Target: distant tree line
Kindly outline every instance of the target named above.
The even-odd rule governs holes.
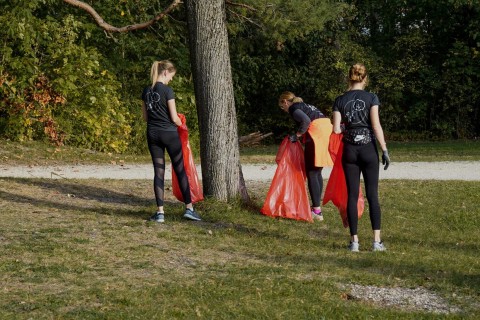
[[[371,73],[369,89],[377,93],[381,101],[381,119],[388,139],[468,139],[479,137],[480,71],[480,9],[475,1],[458,0],[394,1],[342,1],[300,0],[284,1],[239,0],[230,2],[225,12],[228,26],[236,108],[240,135],[256,131],[274,132],[273,138],[280,139],[293,128],[291,120],[277,108],[277,97],[284,90],[292,91],[330,116],[333,99],[346,89],[345,74],[353,62],[364,62]],[[0,0],[0,62],[0,136],[13,140],[48,140],[54,143],[79,146],[98,150],[122,152],[143,152],[146,147],[140,109],[140,94],[143,87],[149,84],[148,74],[152,60],[169,59],[177,65],[178,73],[173,83],[179,111],[186,114],[193,144],[198,143],[198,125],[189,55],[188,32],[184,8],[180,6],[160,21],[143,30],[126,33],[108,33],[98,27],[93,19],[76,8],[56,0]],[[84,1],[93,6],[110,24],[122,26],[149,20],[169,5],[170,0],[113,0],[93,1]]]

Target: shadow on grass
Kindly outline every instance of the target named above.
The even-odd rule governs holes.
[[[27,204],[35,207],[48,208],[59,210],[77,211],[84,212],[93,212],[101,214],[112,215],[133,216],[137,216],[141,214],[147,214],[146,210],[136,210],[122,209],[114,208],[116,209],[101,207],[88,207],[83,205],[79,205],[71,203],[67,203],[68,199],[65,199],[64,202],[49,201],[44,199],[40,199],[28,196],[11,193],[3,191],[0,191],[0,199],[9,202],[14,202],[23,204]]]
[[[152,201],[141,197],[138,197],[130,193],[124,193],[94,186],[76,183],[74,181],[50,180],[14,179],[15,182],[38,187],[44,189],[57,192],[60,194],[69,195],[74,195],[75,197],[107,203],[129,204],[138,205],[147,205]]]
[[[448,237],[444,237],[443,240],[435,239],[424,241],[419,242],[418,238],[412,237],[401,236],[395,235],[395,241],[402,244],[402,247],[407,248],[411,251],[417,248],[423,248],[426,250],[441,251],[445,252],[450,251],[456,255],[460,253],[473,259],[477,258],[480,251],[480,245],[477,243],[465,243],[459,240],[450,238]]]
[[[307,269],[311,266],[316,269],[327,270],[342,270],[352,275],[351,281],[355,281],[355,274],[370,274],[373,279],[379,277],[392,279],[391,286],[398,286],[397,279],[409,279],[409,283],[416,283],[427,288],[434,287],[439,283],[457,288],[456,291],[480,292],[480,274],[464,269],[453,262],[438,263],[429,259],[423,259],[421,252],[414,252],[415,244],[412,238],[406,245],[402,239],[396,239],[391,245],[387,252],[371,252],[370,243],[366,242],[360,253],[352,253],[347,251],[347,243],[343,241],[347,236],[348,231],[339,228],[318,226],[295,221],[277,221],[286,227],[276,226],[276,221],[269,217],[264,216],[265,221],[257,217],[250,222],[242,222],[228,214],[224,218],[215,216],[206,221],[195,224],[202,229],[223,232],[229,230],[246,235],[245,241],[238,248],[232,247],[232,251],[247,252],[251,256],[263,261],[268,265],[277,266],[297,266],[301,269]],[[456,246],[455,242],[446,240],[442,243],[436,242],[431,244],[436,253],[426,255],[432,257],[452,253],[451,259],[455,259],[454,251]],[[456,253],[467,256],[470,260],[475,261],[473,254],[479,251],[475,245],[466,245]],[[400,243],[411,250],[406,254],[394,246]],[[299,247],[312,248],[312,250],[298,250]],[[297,223],[300,230],[292,232],[291,228],[296,228]],[[311,234],[310,238],[306,237],[304,233]],[[265,227],[263,221],[270,226]],[[409,257],[414,258],[409,262]]]
[[[201,222],[191,222],[200,228],[207,230],[231,230],[246,235],[234,250],[243,250],[263,261],[267,261],[269,265],[303,265],[326,269],[346,269],[350,274],[360,273],[381,274],[390,278],[409,278],[415,283],[428,283],[427,277],[438,278],[431,283],[448,283],[458,288],[468,288],[475,292],[480,292],[480,277],[478,272],[464,271],[448,262],[443,270],[440,264],[432,264],[431,259],[423,260],[412,253],[404,256],[393,248],[385,253],[362,252],[357,254],[347,252],[346,247],[331,239],[345,230],[336,228],[313,228],[307,222],[287,221],[277,221],[258,212],[258,206],[251,206],[248,211],[252,215],[242,221],[235,212],[224,214],[223,204],[208,203],[197,206],[205,209],[206,220]],[[0,194],[0,200],[59,210],[71,210],[87,214],[96,213],[106,215],[130,216],[144,221],[152,214],[149,209],[155,200],[133,195],[130,193],[76,183],[72,181],[17,179],[1,178],[6,182]],[[455,240],[446,240],[425,245],[440,252],[430,255],[433,257],[451,253],[456,247]],[[166,202],[167,220],[178,221],[182,220],[183,204],[176,202]],[[418,245],[414,237],[396,237],[395,242],[413,251]],[[8,187],[10,183],[23,184],[27,187],[32,186],[31,194],[26,195],[17,193]],[[462,253],[471,257],[473,252],[478,252],[478,246],[470,244],[457,247]],[[48,200],[48,192],[37,197],[34,193],[39,189],[49,190],[60,196]],[[315,233],[315,237],[306,237],[302,231]],[[298,246],[312,248],[312,250],[297,250]],[[139,208],[124,208],[125,204],[137,206]],[[75,194],[76,198],[68,198],[67,194]],[[416,259],[408,262],[408,255]],[[89,203],[90,199],[101,203]],[[346,238],[346,233],[341,235],[342,240]],[[277,222],[285,227],[275,226]],[[207,214],[207,209],[215,212]],[[118,206],[107,206],[115,203]],[[292,229],[299,228],[300,232]],[[329,247],[324,247],[327,242]]]
[[[1,178],[11,185],[11,183],[23,184],[27,186],[33,186],[31,195],[20,194],[9,191],[0,191],[0,199],[9,202],[13,202],[27,204],[38,207],[44,207],[59,210],[73,210],[83,212],[94,212],[99,214],[129,216],[137,217],[141,215],[147,218],[153,213],[148,209],[154,205],[154,199],[147,199],[143,197],[133,195],[132,193],[126,193],[115,191],[109,189],[80,184],[70,181],[51,180],[51,181],[29,179],[7,178]],[[51,200],[47,198],[53,195],[43,196],[34,194],[36,187],[52,192],[55,198]],[[120,205],[139,206],[139,210],[124,208]],[[165,201],[166,204],[174,206],[179,204],[173,202]],[[110,204],[115,207],[106,207],[101,205],[104,204]],[[100,202],[100,204],[94,202]]]

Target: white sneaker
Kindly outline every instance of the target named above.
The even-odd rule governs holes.
[[[376,242],[374,241],[372,245],[372,250],[375,251],[386,251],[386,247],[384,246],[383,242],[379,241],[381,242]]]
[[[351,241],[348,247],[348,249],[352,252],[359,252],[359,242],[357,242]]]
[[[155,214],[151,216],[149,220],[152,221],[154,221],[160,223],[164,223],[164,213],[158,212],[155,213]]]

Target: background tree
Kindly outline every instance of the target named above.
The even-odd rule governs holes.
[[[225,4],[223,0],[215,1],[186,1],[186,11],[189,28],[192,68],[194,76],[198,118],[200,126],[201,154],[204,191],[206,195],[211,195],[221,200],[230,200],[241,196],[245,201],[248,197],[242,176],[239,155],[237,121],[231,72],[226,23]],[[118,28],[106,23],[101,16],[89,5],[82,1],[72,0],[63,0],[67,2],[89,12],[103,29],[110,32],[124,32],[148,27],[152,23],[140,23]],[[173,1],[163,13],[154,18],[150,22],[158,20],[178,5],[180,1]],[[232,3],[232,5],[254,11],[258,11],[247,4],[238,4]],[[287,6],[288,12],[294,12],[292,7]],[[285,28],[289,23],[284,23]]]
[[[480,63],[479,7],[469,0],[384,1],[260,0],[227,0],[223,7],[229,39],[229,51],[238,131],[242,135],[256,131],[273,132],[277,141],[294,128],[292,121],[276,108],[278,95],[285,90],[291,90],[329,115],[334,97],[347,88],[344,77],[350,64],[359,61],[366,63],[370,71],[370,89],[378,94],[382,102],[381,118],[389,139],[442,139],[479,137],[480,131],[479,111],[480,99],[476,85],[479,81]],[[147,76],[152,60],[171,59],[179,70],[171,84],[175,91],[179,111],[186,114],[191,132],[191,145],[198,150],[199,143],[198,128],[187,21],[187,10],[178,10],[184,4],[171,0],[86,0],[82,3],[93,6],[101,19],[98,23],[114,31],[134,30],[133,26],[141,24],[141,31],[125,32],[106,31],[81,9],[56,0],[0,0],[0,21],[4,27],[0,31],[0,136],[14,140],[43,140],[110,152],[147,152],[144,136],[145,125],[141,119],[139,94],[148,83]]]
[[[0,129],[4,136],[13,140],[48,139],[57,144],[81,145],[92,149],[125,151],[131,129],[129,122],[131,115],[118,98],[117,93],[121,85],[114,75],[102,68],[103,57],[96,48],[81,43],[80,39],[90,37],[89,33],[82,30],[83,24],[70,15],[66,14],[54,19],[50,17],[61,12],[62,7],[52,1],[47,7],[43,1],[15,1],[2,3],[2,15],[0,15],[2,46],[0,46]]]
[[[372,81],[383,102],[382,114],[388,132],[395,138],[471,138],[479,135],[479,96],[474,84],[480,80],[479,29],[480,8],[471,1],[466,0],[442,1],[400,1],[348,1],[358,11],[351,23],[362,33],[357,43],[371,51],[378,59],[378,72],[371,72],[376,76]]]
[[[204,193],[215,197],[221,200],[231,200],[241,195],[246,201],[248,197],[241,172],[237,124],[227,31],[224,0],[188,0],[185,2],[189,28],[191,64],[194,78],[199,125],[200,129],[202,172]]]

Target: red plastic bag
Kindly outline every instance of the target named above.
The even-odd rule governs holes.
[[[189,181],[192,203],[195,203],[204,199],[202,187],[201,187],[189,142],[188,135],[188,129],[186,125],[186,117],[182,114],[178,114],[178,115],[182,122],[181,126],[177,128],[180,138],[182,145],[182,149],[185,169],[188,180]],[[183,196],[180,189],[177,176],[174,171],[172,165],[172,187],[174,196],[179,200],[183,202]]]
[[[304,163],[304,155],[302,147],[300,143],[294,143],[290,142],[287,136],[282,142],[276,155],[277,168],[274,176],[264,204],[261,210],[261,213],[268,216],[302,220],[312,222],[312,218],[305,184],[306,178]]]
[[[327,184],[322,204],[324,205],[330,201],[338,208],[344,227],[348,228],[347,212],[346,208],[348,199],[346,183],[342,164],[343,144],[342,140],[343,134],[338,134],[332,133],[330,137],[329,146],[329,151],[334,162],[334,165]],[[357,205],[358,213],[358,218],[360,219],[364,210],[364,199],[361,187],[359,189],[359,196]]]

